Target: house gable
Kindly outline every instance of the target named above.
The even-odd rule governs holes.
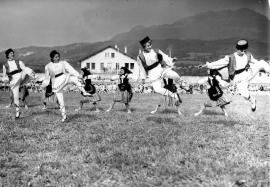
[[[81,61],[81,67],[87,67],[92,73],[105,74],[116,74],[118,73],[120,68],[124,66],[125,67],[129,68],[133,73],[133,75],[137,75],[139,70],[138,62],[135,59],[119,50],[118,50],[113,47],[109,46],[107,47],[102,49],[88,56],[88,57]]]

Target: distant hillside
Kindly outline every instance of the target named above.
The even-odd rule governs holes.
[[[77,69],[79,69],[80,65],[79,60],[83,59],[84,58],[90,54],[102,48],[113,44],[112,42],[98,42],[96,43],[80,43],[63,46],[49,47],[36,47],[34,46],[17,49],[16,50],[16,57],[22,60],[23,61],[37,72],[44,72],[44,67],[50,60],[49,54],[51,50],[55,49],[59,51],[62,59],[66,59]],[[3,50],[0,54],[0,63],[1,67],[0,69],[2,69],[2,65],[6,60],[4,53],[4,51]]]
[[[149,27],[137,26],[132,29],[128,32],[119,34],[112,38],[113,41],[130,40],[135,40],[137,41],[147,35],[154,39],[179,39],[188,40],[192,39],[201,40],[217,40],[231,38],[244,38],[255,39],[259,41],[269,41],[269,36],[268,27],[270,22],[267,17],[256,12],[252,10],[244,8],[245,9],[232,10],[228,10],[212,12],[207,12],[203,13],[193,16],[182,19],[172,24],[161,25],[157,25]]]

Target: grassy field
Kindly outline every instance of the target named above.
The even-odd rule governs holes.
[[[14,109],[5,109],[9,96],[5,93],[1,93],[0,100],[0,186],[29,186],[33,187],[50,186],[137,186],[186,186],[190,187],[205,186],[229,187],[234,186],[270,186],[269,177],[269,121],[270,109],[269,96],[257,96],[257,111],[252,114],[249,103],[237,96],[233,96],[233,103],[227,107],[229,117],[223,116],[220,108],[211,108],[198,117],[193,116],[205,99],[206,95],[183,95],[182,114],[180,118],[174,109],[165,109],[154,115],[148,115],[160,97],[156,95],[141,95],[135,94],[131,106],[133,114],[126,114],[123,104],[116,104],[115,109],[109,113],[105,112],[113,95],[102,95],[101,112],[96,114],[91,105],[85,105],[83,111],[75,112],[80,96],[73,94],[65,94],[68,118],[67,123],[60,123],[60,112],[51,105],[51,109],[45,111],[41,110],[40,95],[32,94],[28,110],[23,110],[21,119],[14,120]]]

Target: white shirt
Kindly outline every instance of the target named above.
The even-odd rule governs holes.
[[[207,68],[212,69],[218,69],[224,67],[226,67],[229,63],[229,57],[228,55],[223,58],[219,60],[215,61],[211,63],[206,63],[207,67]],[[244,56],[239,56],[236,51],[234,54],[236,61],[236,70],[240,70],[245,68],[248,62],[248,58],[246,54],[242,55]],[[250,58],[251,63],[255,63],[260,62],[257,60],[251,55],[251,60]]]
[[[77,77],[80,77],[81,76],[68,62],[64,61],[58,61],[60,62],[56,63],[51,62],[45,66],[45,73],[46,75],[52,77],[50,78],[54,78],[54,76],[61,73],[65,73],[68,72],[68,73]]]
[[[9,84],[10,84],[11,89],[15,88],[13,87],[19,84],[18,83],[20,84],[22,79],[22,72],[18,73],[17,73],[13,75],[12,74],[12,78]],[[18,70],[15,60],[9,60],[7,61],[9,68],[9,72],[11,72],[15,70]],[[9,80],[7,77],[8,77],[7,72],[5,65],[3,65],[3,71],[4,79]],[[21,61],[19,61],[20,68],[23,70],[25,69],[25,66],[23,62]]]
[[[60,62],[56,63],[51,62],[45,66],[45,80],[47,81],[43,81],[43,87],[47,86],[49,83],[51,78],[52,86],[53,90],[56,92],[62,89],[63,85],[65,85],[67,82],[70,75],[72,75],[77,77],[81,77],[81,76],[68,62],[64,61],[58,61]],[[65,75],[60,76],[56,78],[55,79],[55,75],[60,74],[60,73],[64,73]],[[68,71],[68,75],[67,73]]]
[[[150,80],[151,81],[152,81],[156,80],[160,78],[162,74],[165,69],[165,68],[162,67],[161,64],[158,64],[156,67],[148,71],[148,76]],[[146,52],[144,51],[142,52],[145,58],[146,64],[148,66],[149,66],[157,62],[158,61],[157,56],[157,54],[154,49],[151,49],[150,52]],[[170,57],[164,53],[160,50],[158,50],[158,53],[162,55],[163,59],[167,66],[171,67],[174,65],[173,60],[174,59]],[[140,77],[143,79],[147,78],[146,77],[146,72],[143,66],[139,57],[138,56],[137,61],[141,63],[139,63],[140,68],[139,69],[140,73]]]
[[[14,71],[18,69],[16,64],[15,60],[9,60],[7,61],[9,68],[9,72],[10,72]],[[20,68],[23,70],[25,67],[24,63],[21,61],[19,61]],[[7,75],[6,68],[4,64],[3,66],[3,74],[6,75]]]

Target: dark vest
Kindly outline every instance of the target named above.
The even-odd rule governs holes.
[[[220,68],[221,69],[218,69],[219,72],[222,77],[223,80],[228,81],[233,80],[235,75],[247,70],[250,66],[251,57],[251,53],[250,52],[246,52],[246,53],[248,60],[247,64],[244,68],[240,70],[236,70],[236,60],[234,54],[229,55],[229,62],[228,66]]]
[[[232,81],[235,75],[240,73],[249,69],[250,65],[251,58],[251,54],[250,52],[246,52],[247,57],[248,61],[246,66],[245,67],[245,68],[239,70],[235,70],[236,68],[236,60],[234,54],[231,54],[229,57],[229,63],[228,67],[229,77]]]
[[[19,64],[19,61],[17,60],[15,60],[15,63],[17,67],[17,70],[15,70],[11,72],[10,73],[10,68],[8,62],[6,62],[4,66],[5,66],[6,70],[6,74],[7,74],[10,80],[11,80],[12,75],[17,74],[15,73],[20,73],[22,70]]]
[[[148,70],[149,71],[156,67],[160,64],[163,66],[165,65],[163,63],[162,65],[163,58],[161,54],[157,52],[159,51],[156,49],[153,50],[157,53],[157,57],[158,61],[149,66],[146,64],[146,61],[144,56],[143,53],[140,53],[139,56],[138,56],[146,72],[146,74],[148,74]]]

